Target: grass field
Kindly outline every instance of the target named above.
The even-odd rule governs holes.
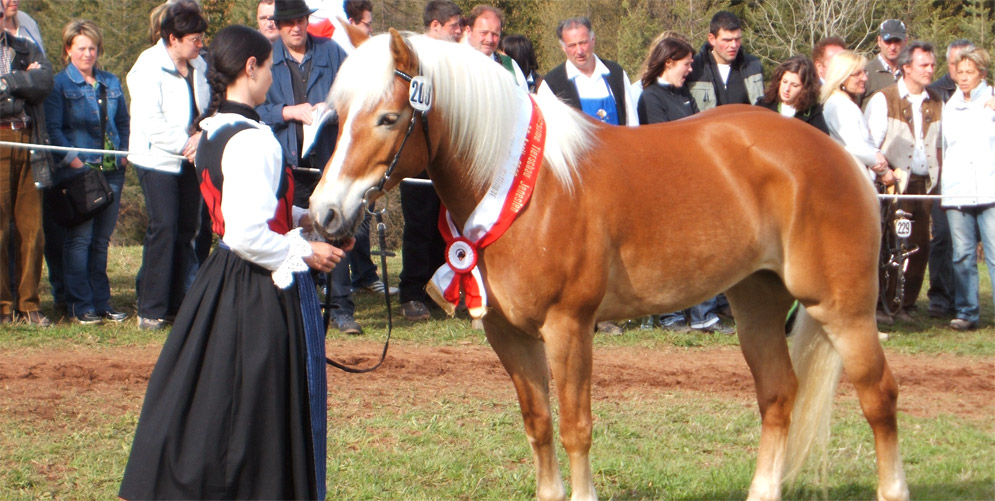
[[[369,392],[364,377],[330,373],[337,384],[329,408],[328,498],[348,499],[530,499],[534,497],[533,465],[510,382],[499,383],[490,394],[466,394],[455,388],[426,391],[381,371],[381,383]],[[753,399],[678,389],[639,392],[628,398],[594,399],[595,432],[592,465],[600,497],[608,499],[739,499],[745,497],[753,471],[760,422]],[[115,498],[145,388],[141,381],[109,381],[110,395],[72,388],[61,391],[40,388],[37,405],[0,395],[0,499],[108,499]],[[899,413],[903,457],[913,499],[995,499],[995,403],[995,390],[990,390],[989,414],[962,414],[956,409],[940,410],[927,416]],[[870,431],[853,397],[838,398],[824,482],[817,466],[810,466],[796,486],[786,489],[786,499],[868,499],[875,496],[874,454]],[[62,323],[44,332],[18,326],[0,331],[0,371],[16,357],[32,356],[49,351],[98,358],[112,353],[155,351],[165,336],[139,331],[133,319],[120,325],[84,326]],[[894,326],[886,353],[928,359],[941,356],[974,364],[995,365],[995,332],[990,328],[958,334],[925,315],[915,323]],[[639,329],[633,327],[624,336],[596,338],[596,350],[674,351],[697,353],[706,358],[736,349],[737,338]],[[471,329],[466,318],[411,324],[395,318],[394,340],[400,346],[448,350],[487,346],[481,332]],[[113,247],[111,271],[115,305],[133,313],[133,277],[141,260],[139,247]],[[368,332],[362,340],[329,333],[332,344],[367,343],[386,334],[383,307],[375,296],[358,295],[357,318]],[[992,324],[991,286],[983,272],[983,325]],[[0,386],[6,394],[12,381],[0,378]],[[400,265],[396,259],[391,262],[393,282]],[[560,450],[560,462],[566,476],[566,458]]]

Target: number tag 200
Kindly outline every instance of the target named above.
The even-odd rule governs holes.
[[[409,88],[409,103],[416,111],[427,112],[431,107],[433,96],[433,90],[431,82],[423,76],[419,75],[412,78]]]

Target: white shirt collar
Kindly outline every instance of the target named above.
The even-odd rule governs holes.
[[[928,92],[924,88],[920,94],[916,95],[912,95],[908,89],[905,83],[904,78],[900,78],[897,83],[898,87],[899,98],[904,98],[908,97],[912,99],[917,99],[928,100],[929,96]]]
[[[604,75],[608,75],[610,72],[606,65],[595,55],[593,55],[597,64],[591,76],[584,75],[571,61],[567,60],[565,66],[567,77],[568,79],[573,80],[579,76],[585,78],[599,78]]]

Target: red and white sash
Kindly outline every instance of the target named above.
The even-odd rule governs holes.
[[[480,318],[486,313],[487,295],[477,263],[479,250],[499,239],[529,202],[543,157],[546,128],[541,112],[531,97],[519,99],[519,105],[522,109],[515,128],[517,132],[501,170],[496,173],[487,192],[468,218],[461,233],[454,224],[448,210],[443,207],[439,218],[439,228],[446,242],[446,263],[437,270],[427,286],[428,294],[451,316],[460,300],[461,289],[470,314],[474,318]]]

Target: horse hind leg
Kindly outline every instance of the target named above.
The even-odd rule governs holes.
[[[756,468],[749,492],[749,499],[779,499],[781,494],[781,482],[784,465],[788,434],[797,386],[797,380],[793,371],[784,332],[784,321],[793,299],[788,293],[779,277],[769,272],[759,272],[748,277],[726,292],[735,317],[742,351],[753,376],[762,423]]]
[[[842,364],[849,380],[855,387],[863,413],[873,431],[878,469],[878,498],[884,500],[904,500],[910,498],[898,445],[897,416],[897,384],[889,368],[879,341],[873,306],[874,299],[869,299],[867,307],[851,313],[841,307],[831,312],[817,306],[810,308],[809,313],[823,324],[829,340],[842,360]],[[846,305],[846,301],[840,301],[835,304]]]
[[[532,448],[536,470],[537,496],[540,501],[565,499],[565,491],[560,472],[553,439],[554,433],[549,394],[549,372],[543,342],[535,337],[529,336],[511,325],[496,312],[490,312],[483,320],[486,337],[512,380],[518,397],[526,434]]]

